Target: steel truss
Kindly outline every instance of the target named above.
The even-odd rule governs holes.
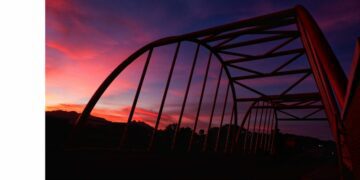
[[[274,144],[279,121],[329,121],[332,133],[337,144],[340,163],[345,168],[350,169],[358,167],[354,159],[350,159],[349,152],[357,152],[348,144],[344,119],[350,119],[349,122],[360,124],[351,120],[359,116],[355,111],[355,105],[359,103],[359,70],[358,65],[359,49],[355,58],[355,66],[349,87],[347,78],[329,45],[316,23],[309,13],[302,6],[296,6],[295,8],[240,21],[178,36],[164,38],[150,43],[141,48],[131,55],[115,68],[103,82],[93,95],[75,124],[75,130],[85,125],[93,108],[104,92],[121,72],[143,54],[147,56],[130,111],[127,124],[132,121],[139,97],[152,55],[153,50],[159,47],[176,44],[164,91],[160,103],[160,108],[147,150],[152,151],[157,134],[169,88],[180,49],[184,42],[196,43],[196,47],[186,88],[182,103],[179,117],[171,144],[171,149],[176,151],[178,137],[190,88],[200,48],[205,48],[209,52],[199,100],[191,136],[186,149],[192,151],[198,125],[200,112],[204,98],[204,93],[208,79],[209,70],[211,61],[215,60],[219,62],[221,67],[218,77],[216,88],[214,89],[215,95],[212,100],[211,112],[206,134],[202,146],[202,151],[209,151],[233,153],[238,152],[247,154],[266,153],[273,153],[277,150]],[[270,94],[247,82],[267,78],[277,78],[297,76],[286,88],[276,94]],[[213,126],[214,111],[220,98],[224,98],[219,129],[213,146],[209,146],[209,132]],[[315,81],[317,91],[311,92],[292,92],[308,79]],[[259,66],[263,63],[268,63],[280,58],[285,59],[274,68],[256,68],[245,65],[253,63]],[[226,132],[225,139],[221,138],[227,108],[231,108],[230,117]],[[302,61],[308,62],[308,67],[289,68],[292,64]],[[128,130],[127,125],[122,134],[121,147],[125,147]],[[246,112],[239,114],[239,104],[250,103]],[[218,91],[222,88],[226,89],[226,97],[218,97]],[[227,83],[224,87],[220,82],[223,75],[227,76]],[[238,89],[246,90],[254,95],[252,96],[239,93]],[[300,116],[292,113],[296,110],[308,110]],[[250,48],[257,49],[255,54],[240,48]],[[358,144],[360,138],[353,138],[349,143]],[[271,43],[271,47],[263,48],[264,44]],[[355,137],[360,137],[359,133],[351,132]]]

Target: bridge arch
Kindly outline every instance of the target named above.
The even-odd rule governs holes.
[[[320,29],[309,13],[302,6],[296,6],[295,8],[220,26],[182,35],[165,38],[152,42],[139,49],[118,65],[102,83],[91,98],[80,116],[75,123],[75,130],[85,124],[92,110],[105,91],[121,72],[143,54],[147,52],[151,53],[154,48],[176,43],[177,47],[173,62],[175,61],[181,42],[191,42],[197,44],[196,55],[200,46],[206,48],[220,63],[229,81],[229,85],[233,99],[233,112],[235,125],[238,126],[238,103],[245,102],[252,102],[241,121],[240,126],[236,130],[233,146],[235,150],[243,133],[248,133],[250,124],[254,126],[251,135],[257,137],[261,134],[260,127],[256,131],[256,125],[258,109],[261,109],[261,119],[263,112],[271,114],[264,119],[271,125],[271,135],[275,134],[279,120],[328,120],[337,145],[341,163],[351,169],[351,163],[348,156],[348,148],[344,139],[344,132],[341,114],[344,110],[347,79],[335,56]],[[280,93],[271,95],[267,94],[238,81],[251,79],[290,75],[303,74],[300,78]],[[236,64],[240,63],[274,58],[290,55],[294,56],[271,72],[262,72],[249,68],[245,68]],[[305,93],[289,94],[289,92],[311,75],[313,75],[317,88],[317,92],[311,93]],[[278,41],[285,40],[285,41],[260,54],[249,54],[238,51],[238,48]],[[310,68],[284,71],[283,69],[305,54]],[[127,123],[131,122],[141,88],[149,58],[148,58],[140,80]],[[302,118],[282,110],[287,108],[293,109],[318,108]],[[242,97],[237,91],[236,86],[240,86],[258,95],[257,97]],[[230,72],[230,68],[245,71],[252,74],[239,76]],[[291,49],[284,48],[296,40],[300,38],[301,48],[287,47]],[[242,41],[236,38],[245,35],[255,35],[255,38]],[[320,111],[324,111],[326,117],[316,118],[309,118]],[[287,114],[287,118],[283,118],[276,113]],[[294,29],[283,28],[292,25],[297,27]],[[170,74],[166,89],[171,80]],[[166,91],[165,97],[162,101],[162,106],[166,98]],[[123,135],[123,143],[127,135]],[[256,149],[257,145],[250,145]],[[162,107],[159,111],[161,117]],[[189,84],[186,90],[188,94]],[[237,57],[232,59],[228,56]],[[248,139],[246,134],[244,140]],[[273,117],[274,120],[267,120]],[[191,84],[191,74],[189,80]],[[176,131],[180,128],[179,124]],[[176,140],[176,132],[174,140]]]
[[[151,54],[154,48],[175,44],[177,44],[175,55],[173,62],[172,67],[169,67],[171,76],[170,74],[166,87],[167,89],[171,80],[172,73],[176,60],[177,56],[181,43],[188,42],[196,44],[198,47],[203,47],[209,51],[210,55],[207,70],[208,71],[212,55],[219,61],[222,70],[220,72],[217,90],[219,89],[219,83],[222,77],[222,72],[224,72],[228,80],[231,93],[233,98],[233,102],[236,102],[236,94],[233,83],[231,80],[231,76],[228,69],[224,64],[224,60],[212,47],[207,44],[196,39],[185,39],[181,36],[175,36],[161,39],[150,43],[141,48],[130,56],[124,61],[118,65],[108,77],[103,82],[92,97],[81,115],[75,123],[75,127],[81,127],[87,122],[91,112],[95,105],[101,97],[102,95],[115,79],[130,65],[137,60],[142,55],[149,53],[147,62],[145,62],[143,73],[143,76],[146,74],[146,70],[149,62],[151,58]],[[134,113],[140,92],[144,77],[141,77],[140,83],[136,93],[130,114],[128,120],[128,124],[132,121]],[[160,109],[159,114],[159,118],[161,118],[162,108],[164,104],[166,97],[167,91],[165,89],[164,95],[165,99],[163,99]],[[235,124],[237,124],[237,108],[236,103],[233,103],[234,108],[234,116]],[[156,122],[155,131],[157,130],[159,122]],[[197,54],[194,60],[193,69],[196,62]],[[197,113],[197,119],[199,115],[200,106]],[[216,100],[215,98],[214,106],[212,112],[213,113],[215,106]],[[124,132],[123,138],[127,138]],[[177,132],[180,126],[178,125]],[[217,91],[215,95],[217,98]],[[199,103],[201,107],[201,100]],[[203,88],[205,90],[205,84]],[[198,53],[198,48],[196,54]],[[159,121],[160,119],[156,120]]]

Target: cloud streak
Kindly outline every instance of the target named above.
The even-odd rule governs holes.
[[[251,0],[221,2],[200,0],[196,1],[161,1],[157,3],[149,1],[110,1],[94,0],[90,1],[68,0],[46,0],[46,102],[47,110],[57,109],[72,110],[80,112],[97,88],[116,66],[142,46],[158,38],[185,33],[250,17],[290,8],[296,6],[295,2],[284,2],[259,0],[255,2]],[[342,64],[350,64],[349,54],[353,53],[354,38],[359,29],[360,19],[358,15],[359,3],[354,0],[343,2],[330,0],[326,2],[304,0],[296,3],[302,4],[312,13],[337,53]],[[126,121],[131,103],[142,71],[145,55],[126,69],[113,83],[102,97],[92,113],[113,121]],[[159,52],[154,51],[157,61],[150,65],[152,69],[146,77],[136,114],[134,118],[152,124],[157,116],[157,112],[175,47],[167,51]],[[184,48],[180,54],[184,55],[178,61],[173,78],[175,83],[171,83],[168,95],[162,128],[167,123],[176,122],[180,111],[178,107],[182,101],[189,72],[189,65],[193,57],[193,52]],[[200,93],[204,63],[199,65],[200,70],[195,72],[197,78],[191,88],[189,105],[184,116],[184,125],[191,125],[195,116],[193,112],[196,107],[197,97]],[[285,83],[289,84],[298,79],[290,77],[282,80],[272,80],[264,79],[259,81],[247,82],[248,86],[267,89],[267,86],[280,86]],[[218,76],[218,69],[211,67],[205,95],[212,101],[213,90]],[[206,104],[200,118],[203,124],[207,122],[210,102],[203,102]],[[221,87],[226,87],[226,82],[222,80]],[[207,60],[207,53],[205,53],[203,60]],[[310,84],[306,80],[303,84]]]

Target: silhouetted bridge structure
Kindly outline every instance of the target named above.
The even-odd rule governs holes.
[[[143,92],[143,86],[146,81],[146,77],[151,75],[149,68],[154,54],[162,48],[169,48],[172,55],[167,58],[168,66],[163,88],[158,90],[162,95],[157,99],[160,104],[151,134],[148,138],[147,144],[141,147],[143,151],[157,151],[159,145],[163,139],[159,138],[160,127],[163,120],[163,114],[171,87],[176,82],[176,69],[180,62],[182,54],[194,53],[186,61],[191,63],[187,67],[187,72],[181,75],[186,79],[184,92],[181,97],[177,119],[171,139],[167,139],[167,148],[171,151],[181,151],[188,152],[195,151],[204,152],[208,151],[221,153],[260,154],[272,154],[274,150],[274,143],[278,126],[281,121],[327,121],[337,145],[339,160],[342,169],[353,172],[360,172],[359,165],[359,159],[360,131],[355,130],[360,127],[359,107],[360,103],[359,84],[359,39],[355,52],[350,77],[346,76],[323,34],[310,14],[301,5],[295,8],[182,35],[169,37],[152,42],[139,49],[122,62],[103,82],[92,97],[76,122],[74,132],[85,126],[92,110],[105,91],[118,76],[129,66],[138,60],[143,62],[142,70],[130,109],[127,124],[120,134],[121,138],[119,145],[119,149],[130,149],[131,124],[135,113],[139,98]],[[180,133],[185,111],[191,92],[191,88],[196,83],[201,85],[196,88],[196,95],[195,114],[191,128],[191,132],[185,141],[181,140]],[[206,126],[201,140],[199,128],[201,113],[204,108],[208,108]],[[214,123],[216,108],[219,113],[218,122]],[[315,88],[309,90],[307,83],[313,83]],[[210,133],[213,127],[218,127],[217,131]],[[196,73],[196,68],[204,70],[200,73]],[[206,91],[212,92],[213,96],[206,95]],[[205,107],[205,100],[212,102]],[[209,87],[212,81],[215,86]]]

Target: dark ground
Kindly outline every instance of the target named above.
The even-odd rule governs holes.
[[[278,157],[244,157],[231,155],[207,154],[171,154],[127,153],[111,150],[75,150],[77,151],[55,152],[48,152],[47,157],[46,175],[47,179],[338,179],[338,170],[335,162],[331,160],[310,158],[301,156],[284,158]]]
[[[119,137],[119,124],[112,124],[107,122],[103,119],[98,118],[93,121],[91,128],[83,132],[94,137],[83,138],[82,141],[93,146],[90,148],[74,148],[70,149],[65,147],[70,129],[71,122],[77,115],[76,113],[58,112],[46,112],[46,179],[100,179],[104,180],[109,179],[218,179],[222,180],[227,179],[339,179],[339,175],[333,142],[326,142],[311,138],[291,135],[279,135],[277,139],[277,150],[275,155],[267,155],[265,154],[260,156],[242,155],[238,153],[229,154],[208,152],[204,153],[195,152],[191,153],[162,151],[164,152],[150,152],[136,151],[128,152],[114,148],[119,140],[113,137]],[[143,132],[149,128],[142,124],[134,126]],[[317,147],[321,143],[323,147]]]

